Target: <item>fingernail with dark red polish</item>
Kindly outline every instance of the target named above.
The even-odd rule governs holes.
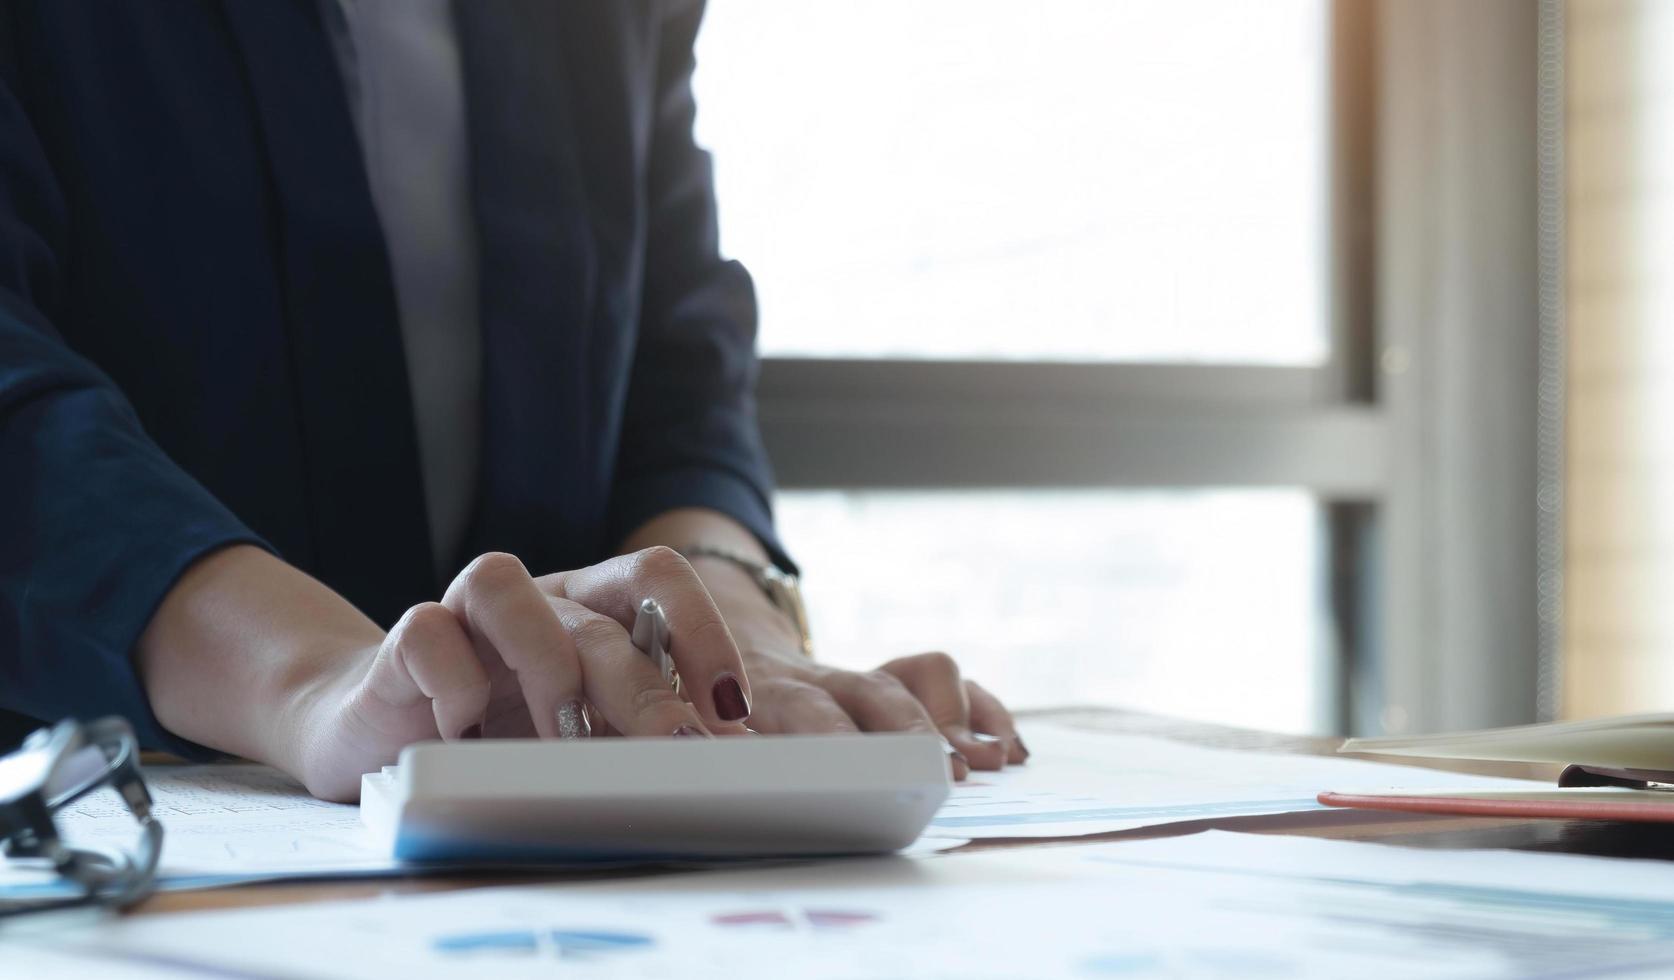
[[[673,737],[687,737],[710,738],[711,736],[699,729],[691,725],[681,725],[672,734]]]
[[[717,679],[712,689],[712,695],[717,716],[726,721],[739,721],[750,715],[750,706],[737,677],[729,673]]]
[[[950,742],[944,738],[942,741],[946,753],[949,758],[963,764],[969,767],[968,759]]]
[[[1030,752],[1019,735],[1013,738],[1016,745],[1021,754],[1023,759],[1026,760],[1030,757]]]
[[[579,699],[572,699],[559,705],[556,711],[556,725],[559,739],[591,738],[591,727],[584,702]]]
[[[482,725],[479,723],[474,723],[461,731],[458,737],[462,740],[469,740],[480,739],[482,736]]]

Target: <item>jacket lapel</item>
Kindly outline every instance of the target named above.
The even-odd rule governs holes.
[[[417,443],[399,323],[388,259],[338,71],[312,0],[230,0],[222,8],[244,61],[270,169],[272,240],[279,267],[305,449],[313,550],[310,570],[329,585],[357,599],[365,612],[386,626],[408,605],[435,596]]]

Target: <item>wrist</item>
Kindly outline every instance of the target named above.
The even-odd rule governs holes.
[[[805,659],[802,637],[791,619],[769,599],[752,576],[737,564],[725,559],[699,554],[689,559],[694,570],[710,593],[728,626],[741,653],[747,655],[791,655]]]
[[[211,553],[192,565],[165,597],[135,648],[135,665],[157,721],[171,733],[213,749],[270,764],[299,774],[314,704],[353,652],[377,647],[383,632],[334,592],[266,552],[250,546],[236,546]]]
[[[379,647],[379,638],[311,638],[307,647],[292,646],[276,655],[275,669],[267,682],[265,700],[270,708],[254,721],[262,727],[257,737],[263,754],[257,759],[292,774],[319,796],[318,786],[337,778],[331,770],[333,756],[338,754],[337,738],[331,736],[358,692]]]

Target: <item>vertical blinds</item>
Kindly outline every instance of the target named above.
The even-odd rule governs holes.
[[[1567,380],[1564,715],[1574,717],[1642,710],[1674,710],[1674,5],[1651,0],[1569,0],[1567,30]]]

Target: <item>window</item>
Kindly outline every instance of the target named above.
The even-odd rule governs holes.
[[[1061,360],[1196,361],[1315,365],[1326,359],[1326,7],[1323,0],[1057,1],[1046,5],[1000,0],[850,0],[842,3],[788,4],[778,0],[712,0],[698,50],[699,139],[716,151],[725,248],[755,272],[763,310],[762,349],[767,355]]]
[[[715,153],[724,250],[752,268],[762,301],[761,426],[781,482],[784,537],[805,565],[824,655],[859,665],[924,646],[947,646],[1021,705],[1107,699],[1271,728],[1372,733],[1532,721],[1537,643],[1532,582],[1535,350],[1540,347],[1535,258],[1536,22],[1555,5],[1405,4],[1378,0],[1012,0],[852,0],[828,4],[712,0],[697,52],[698,139]],[[1063,610],[1085,606],[1109,633],[1065,626]]]
[[[809,570],[803,583],[822,660],[862,670],[904,653],[941,649],[957,655],[965,672],[1019,708],[1075,704],[1129,704],[1184,717],[1281,730],[1310,729],[1328,690],[1320,666],[1318,507],[1308,494],[1287,490],[1049,491],[789,491],[779,499],[779,526]]]
[[[781,532],[809,571],[805,586],[824,658],[857,667],[925,648],[946,648],[1014,704],[1130,703],[1192,716],[1301,732],[1332,725],[1329,625],[1323,621],[1322,507],[1312,474],[1246,464],[1311,437],[1289,429],[1315,401],[1331,352],[1328,312],[1328,6],[1324,0],[1248,4],[1232,0],[1065,0],[1044,6],[994,0],[867,0],[815,5],[759,0],[712,0],[698,47],[698,139],[715,153],[724,250],[752,268],[762,304],[763,425],[781,475]],[[1266,413],[1283,432],[1241,429]]]

